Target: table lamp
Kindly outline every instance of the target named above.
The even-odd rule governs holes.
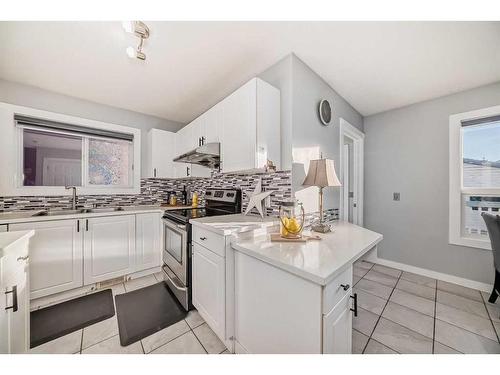
[[[324,223],[323,216],[323,188],[328,187],[338,187],[342,186],[336,174],[333,160],[321,158],[323,159],[310,160],[309,169],[306,177],[303,183],[304,186],[315,186],[319,187],[319,203],[320,219],[319,223],[312,225],[312,230],[321,233],[326,233],[331,231],[330,225]]]

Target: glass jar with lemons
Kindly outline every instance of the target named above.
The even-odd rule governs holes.
[[[301,238],[305,219],[305,215],[303,205],[299,202],[295,200],[289,200],[280,202],[280,209],[279,213],[280,221],[280,233],[281,237],[285,238],[294,239]]]

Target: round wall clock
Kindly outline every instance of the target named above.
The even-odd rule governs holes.
[[[332,117],[332,111],[331,106],[328,100],[324,99],[322,100],[321,100],[318,107],[319,115],[321,121],[323,125],[327,126],[330,125]]]

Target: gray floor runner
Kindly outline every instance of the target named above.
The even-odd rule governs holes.
[[[121,346],[126,346],[169,326],[185,318],[186,312],[169,289],[164,282],[161,282],[144,288],[115,296],[120,339]]]
[[[30,317],[30,344],[31,348],[35,347],[52,340],[114,316],[115,312],[113,301],[113,297],[111,289],[101,291],[31,312]]]

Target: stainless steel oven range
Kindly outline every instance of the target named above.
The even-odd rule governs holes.
[[[163,274],[165,282],[184,308],[188,310],[192,309],[191,296],[191,257],[192,253],[191,234],[191,225],[188,220],[203,217],[241,213],[241,190],[231,189],[207,189],[205,193],[205,207],[201,208],[197,208],[166,211],[163,217],[164,232],[163,245]]]

